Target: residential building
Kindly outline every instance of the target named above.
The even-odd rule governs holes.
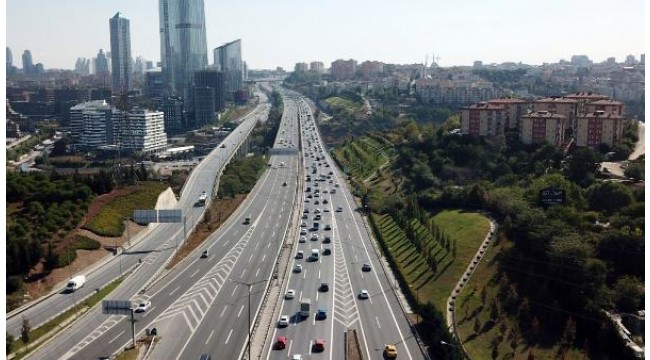
[[[352,79],[357,69],[357,61],[352,59],[346,61],[346,60],[339,59],[331,63],[330,72],[333,80],[345,80]]]
[[[519,127],[519,121],[522,115],[526,114],[529,107],[530,107],[530,103],[526,100],[509,97],[500,97],[502,98],[488,100],[488,103],[498,105],[502,105],[506,110],[504,122],[505,122],[504,129],[514,129]]]
[[[311,62],[309,67],[309,71],[319,73],[319,74],[324,72],[324,66],[323,62],[317,61],[313,61],[315,62]]]
[[[113,139],[113,107],[103,100],[98,100],[81,103],[70,108],[70,124],[71,144],[74,146],[84,150],[91,150],[101,146],[111,144]]]
[[[520,139],[524,144],[539,144],[545,142],[559,147],[564,144],[565,125],[566,117],[561,115],[542,110],[521,116]]]
[[[608,99],[608,97],[594,92],[588,91],[584,91],[582,92],[578,92],[566,95],[564,95],[564,98],[576,100],[577,102],[577,113],[582,113],[586,112],[585,108],[585,104],[595,101]]]
[[[612,113],[608,113],[603,110],[597,110],[594,112],[577,115],[577,126],[575,134],[576,146],[581,147],[587,147],[596,148],[603,143],[613,147],[620,143],[623,136],[624,128],[624,117]]]
[[[12,52],[9,47],[6,47],[6,75],[11,75],[13,72],[13,59]]]
[[[300,63],[296,63],[294,68],[294,72],[300,73],[304,73],[308,71],[309,68],[307,63],[301,62]]]
[[[610,99],[601,99],[595,101],[589,102],[584,105],[584,110],[580,113],[595,113],[598,111],[603,111],[607,113],[625,118],[626,114],[625,115],[624,104],[621,102]]]
[[[429,78],[420,78],[415,81],[415,88],[416,94],[420,97],[423,102],[435,104],[446,104],[465,105],[500,97],[504,95],[504,91],[498,88],[494,87],[492,83],[483,81],[463,80],[441,80]]]
[[[576,118],[578,111],[578,100],[572,98],[560,97],[550,97],[546,98],[540,99],[533,103],[533,112],[547,111],[551,113],[554,113],[565,116],[565,127],[568,129],[574,130],[576,125]]]
[[[160,111],[153,111],[136,107],[126,113],[125,120],[120,126],[119,139],[119,145],[121,149],[127,152],[157,153],[163,151],[168,147],[167,142],[167,137],[164,126],[164,113]]]
[[[186,98],[191,96],[193,73],[206,67],[208,63],[204,4],[204,0],[159,0],[159,21],[161,40],[161,64],[166,86],[166,95],[182,96]]]
[[[214,54],[216,67],[217,70],[222,72],[224,77],[224,89],[227,100],[234,100],[235,93],[243,87],[243,67],[241,43],[241,39],[239,39],[225,44],[219,47],[214,49]]]
[[[479,103],[468,106],[461,109],[461,133],[477,137],[480,136],[489,136],[500,135],[504,133],[506,112],[506,107],[500,104],[492,104],[485,102],[479,102]]]
[[[110,28],[112,75],[112,88],[114,93],[127,92],[132,89],[132,79],[131,81],[132,71],[131,46],[130,41],[130,21],[124,17],[120,17],[119,11],[116,15],[109,20]]]
[[[373,79],[382,75],[383,75],[384,71],[383,66],[385,65],[381,62],[377,61],[364,61],[360,66],[360,71],[364,79]]]

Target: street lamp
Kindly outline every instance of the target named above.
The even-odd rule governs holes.
[[[248,287],[248,323],[249,327],[248,336],[247,346],[248,358],[249,360],[251,359],[250,352],[250,346],[252,334],[251,315],[251,289],[253,285],[267,281],[266,279],[248,283],[232,279],[229,279],[229,281],[244,285]]]

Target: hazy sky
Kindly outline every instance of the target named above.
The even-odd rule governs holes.
[[[538,64],[568,59],[574,54],[584,54],[598,62],[614,55],[621,62],[628,53],[637,56],[645,51],[645,12],[643,0],[402,0],[205,0],[208,55],[209,63],[213,63],[212,48],[241,37],[243,57],[251,69],[283,67],[291,71],[296,62],[324,61],[326,68],[335,59],[377,60],[389,63],[420,63],[425,61],[425,55],[434,53],[442,66],[471,65],[475,59],[486,63],[511,61]],[[15,66],[22,67],[21,55],[25,49],[30,49],[35,63],[42,62],[46,68],[73,68],[77,57],[95,57],[100,48],[110,50],[109,18],[119,11],[130,20],[132,55],[155,61],[160,59],[158,0],[6,0],[6,45],[11,48]]]

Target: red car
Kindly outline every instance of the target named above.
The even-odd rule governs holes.
[[[313,347],[313,351],[316,352],[321,352],[325,350],[325,340],[321,339],[318,339],[314,341]]]
[[[276,345],[276,349],[281,350],[281,349],[285,349],[287,344],[287,338],[284,336],[280,336],[277,338]]]

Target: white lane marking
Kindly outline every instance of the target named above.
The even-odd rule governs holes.
[[[225,313],[228,306],[227,304],[226,304],[220,315],[220,318],[222,318],[224,314]]]
[[[226,339],[224,344],[227,344],[229,341],[233,331],[233,329],[230,329],[230,331]]]
[[[312,348],[311,343],[310,341],[308,344],[309,352],[308,350],[308,355],[310,355],[311,357],[312,352]]]
[[[378,328],[381,329],[381,326],[379,320],[377,316],[375,316],[375,317],[377,324]]]
[[[237,317],[240,317],[242,312],[244,308],[244,305],[242,305],[237,315]]]
[[[306,279],[306,270],[304,270],[303,273],[303,279]]]
[[[197,270],[193,272],[190,276],[191,277],[192,277],[198,273],[200,269],[197,269]]]
[[[271,242],[268,242],[267,248],[270,248]]]
[[[293,341],[291,340],[289,341],[288,352],[286,353],[291,354],[291,350],[292,344]]]
[[[209,342],[214,333],[214,330],[212,330],[210,334],[205,343],[207,345]]]
[[[247,268],[246,270],[245,268],[242,272],[241,276],[239,277],[242,278],[243,278],[245,273],[246,273]]]
[[[234,296],[238,285],[236,284],[234,288],[233,289],[233,293],[232,291],[231,297]]]
[[[354,254],[355,262],[358,262],[358,258],[356,253]]]
[[[320,281],[321,277],[321,271],[319,268],[318,273],[318,278]]]
[[[263,256],[262,261],[263,262],[264,262],[267,255],[266,252]]]
[[[302,291],[300,291],[299,300],[300,301],[302,301]]]
[[[111,340],[108,342],[111,343],[118,339],[125,331],[124,330],[122,331],[115,337]]]
[[[252,254],[251,255],[249,258],[248,262],[251,262],[254,255],[254,253]]]
[[[276,233],[276,231],[273,231],[272,236],[271,234],[271,238],[275,237]]]
[[[171,296],[176,292],[176,291],[180,289],[180,286],[176,288],[168,295]]]
[[[256,272],[255,277],[257,277],[260,271],[260,268],[258,268]]]
[[[151,308],[144,314],[143,313],[143,317],[145,317],[153,311],[156,307],[155,306]]]

